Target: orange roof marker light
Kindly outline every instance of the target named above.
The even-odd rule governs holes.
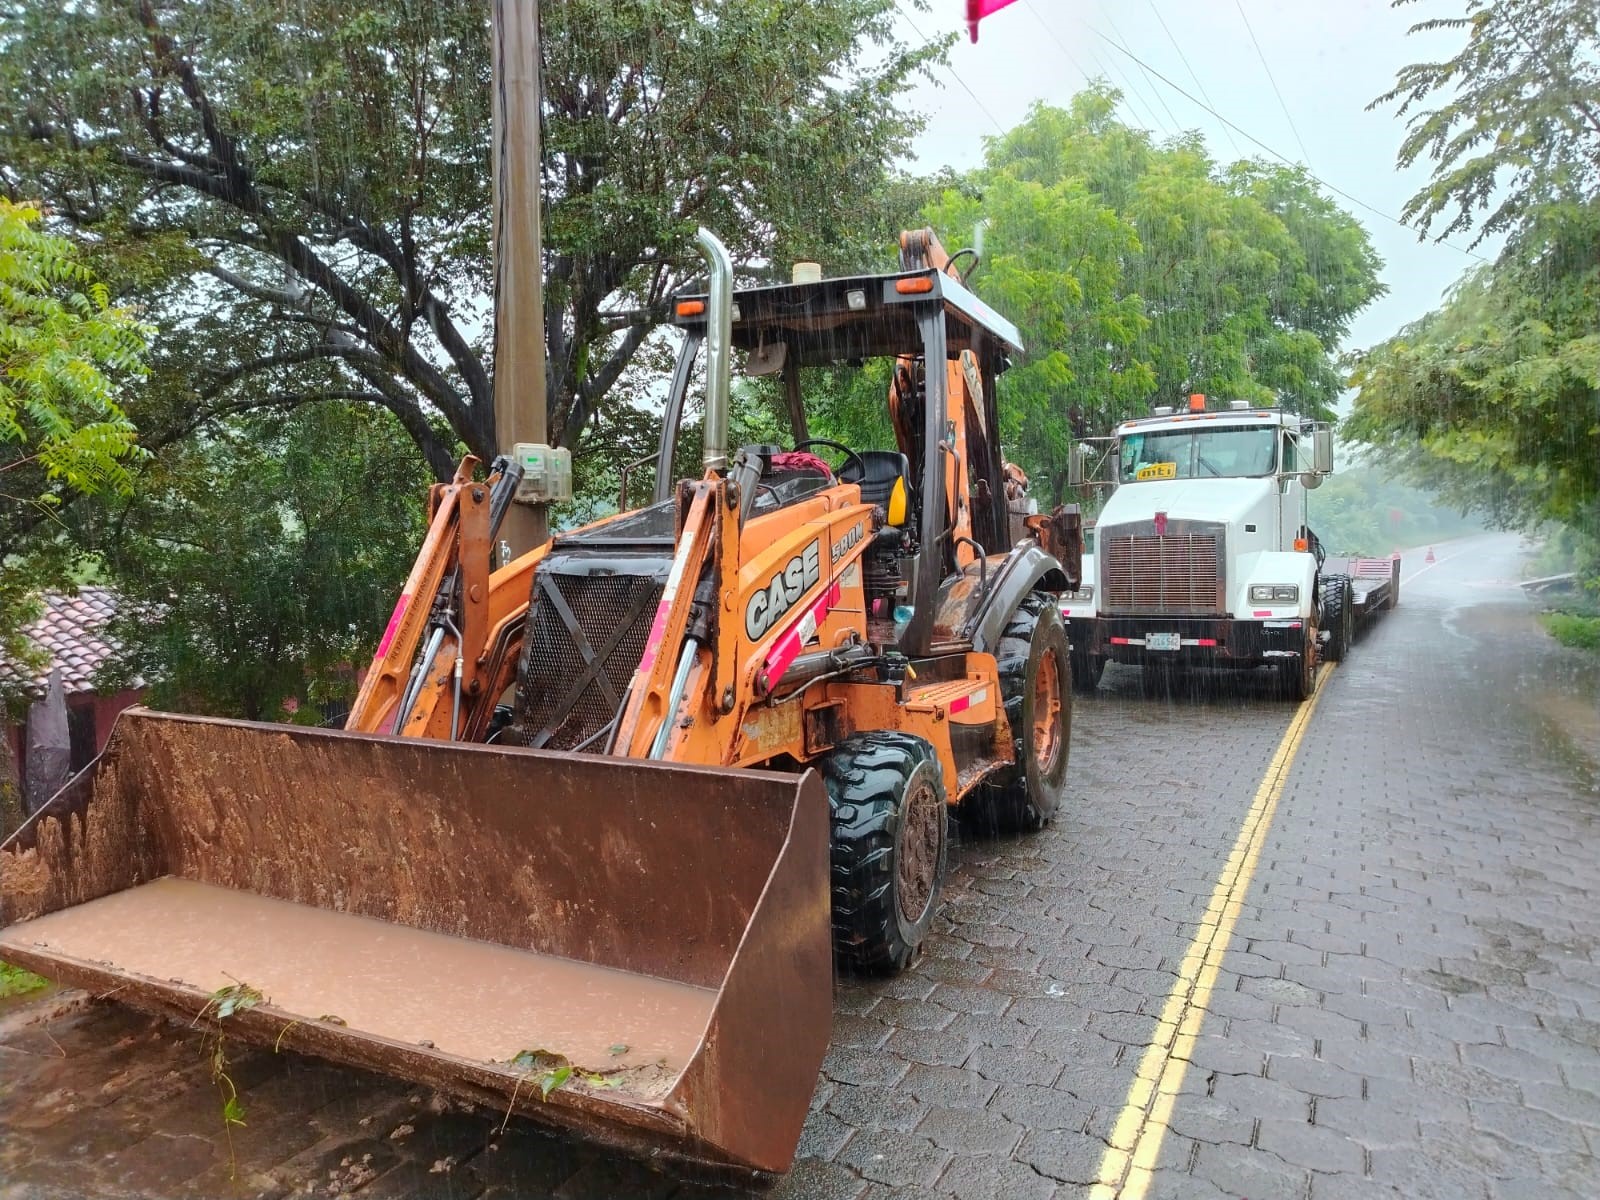
[[[924,275],[914,277],[897,279],[895,283],[895,291],[900,294],[914,294],[931,292],[933,288],[933,280],[931,276]]]
[[[703,314],[707,308],[703,300],[684,300],[676,303],[676,315],[681,318]]]
[[[1198,393],[1194,393],[1189,396],[1189,400],[1188,407],[1190,412],[1204,412],[1206,408],[1206,398],[1204,394]]]

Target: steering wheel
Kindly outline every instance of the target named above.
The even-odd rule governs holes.
[[[846,465],[853,463],[860,473],[860,479],[864,480],[867,474],[866,464],[862,458],[857,452],[842,444],[832,440],[823,438],[811,438],[796,443],[793,448],[797,452],[815,445],[824,446],[835,449],[845,455],[847,460]]]

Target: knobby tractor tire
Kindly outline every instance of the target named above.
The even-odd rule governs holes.
[[[831,899],[835,956],[843,967],[862,973],[886,973],[901,970],[916,956],[936,913],[947,861],[947,801],[943,772],[933,746],[921,738],[897,732],[885,731],[854,735],[835,747],[820,763],[830,801],[832,834],[831,859]]]
[[[1034,592],[1023,600],[1010,618],[994,651],[999,671],[1001,697],[1013,738],[1015,763],[983,789],[984,816],[1000,832],[1033,832],[1043,827],[1055,814],[1067,773],[1071,726],[1071,671],[1066,633],[1058,610],[1050,595]]]
[[[1340,575],[1325,577],[1321,582],[1322,596],[1322,627],[1329,632],[1329,638],[1323,645],[1322,657],[1331,662],[1339,662],[1345,658],[1352,640],[1354,628],[1353,598],[1350,578]]]

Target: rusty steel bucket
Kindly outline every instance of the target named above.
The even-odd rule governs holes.
[[[830,1033],[832,1006],[826,797],[817,776],[722,770],[181,716],[134,709],[122,714],[103,753],[0,849],[0,957],[67,984],[240,1037],[406,1078],[634,1153],[705,1167],[780,1172],[789,1167]]]

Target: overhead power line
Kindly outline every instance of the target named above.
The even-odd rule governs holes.
[[[986,115],[996,129],[998,134],[1003,135],[1007,132],[999,121],[983,102],[975,90],[969,86],[952,65],[946,61],[943,65],[950,75],[967,93],[980,110]],[[922,49],[933,44],[934,38],[926,36],[902,5],[896,0],[896,7],[906,22],[917,36],[923,39]]]
[[[1071,50],[1036,9],[1030,0],[1024,0],[1025,6],[1036,21],[1072,64],[1085,81],[1098,77],[1108,77],[1113,71],[1123,83],[1122,102],[1136,126],[1152,133],[1160,126],[1159,120],[1154,119],[1144,111],[1143,107],[1135,104],[1135,96],[1139,95],[1128,77],[1113,63],[1108,68],[1092,50],[1087,51],[1099,70],[1092,73],[1083,67]],[[1161,126],[1163,134],[1168,132]]]
[[[1150,88],[1151,93],[1172,122],[1175,133],[1181,133],[1183,125],[1171,110],[1161,92],[1149,78],[1149,72],[1140,64]],[[1110,15],[1106,13],[1106,20],[1122,49],[1127,50],[1127,41]]]
[[[1147,0],[1147,4],[1186,68],[1197,89],[1208,104],[1212,103],[1203,84],[1153,0]],[[1236,156],[1242,157],[1243,153],[1231,130],[1225,128],[1224,133],[1233,149]]]
[[[1223,115],[1209,103],[1204,103],[1159,70],[1146,64],[1129,50],[1119,45],[1100,30],[1090,27],[1090,32],[1127,57],[1237,133],[1283,164],[1305,170],[1307,177],[1321,186],[1369,212],[1405,229],[1417,232],[1413,227],[1403,220],[1365,201],[1315,174],[1308,167],[1293,160]],[[1480,262],[1488,262],[1484,257],[1457,244],[1440,239],[1436,242]]]
[[[1311,158],[1277,83],[1247,15],[1243,7],[1242,0],[1235,0],[1236,7],[1242,19],[1266,75],[1303,156],[1303,160],[1309,168]]]
[[[1223,115],[1210,101],[1208,96],[1202,100],[1105,33],[1092,26],[1088,26],[1090,32],[1132,62],[1149,76],[1153,76],[1220,122],[1226,131],[1236,133],[1282,164],[1297,169],[1303,170],[1308,178],[1323,188],[1341,197],[1360,208],[1374,215],[1411,232],[1418,232],[1412,225],[1390,213],[1373,205],[1314,173],[1309,167],[1309,155],[1305,155],[1305,161],[1297,162]],[[1056,31],[1039,13],[1031,0],[1022,0],[1025,6],[1083,78],[1091,78]],[[951,74],[1002,134],[1006,132],[975,92],[952,67],[948,67]],[[1489,261],[1481,255],[1458,244],[1437,238],[1436,244],[1445,246],[1479,262]],[[1192,65],[1174,40],[1174,45],[1199,90],[1204,93]],[[919,37],[924,35],[897,0],[896,6]],[[1151,127],[1160,122],[1138,119],[1138,123],[1149,132],[1155,132]],[[1290,125],[1303,152],[1305,148],[1290,116]],[[930,44],[932,39],[924,38],[924,45]],[[1283,105],[1283,98],[1279,92],[1279,103]],[[1277,92],[1277,85],[1273,79],[1273,89]],[[1124,92],[1124,100],[1128,101],[1128,95]],[[1286,105],[1285,116],[1289,117]],[[1267,73],[1271,81],[1270,68]],[[1169,39],[1173,36],[1168,29]],[[1257,43],[1258,55],[1261,49]]]

